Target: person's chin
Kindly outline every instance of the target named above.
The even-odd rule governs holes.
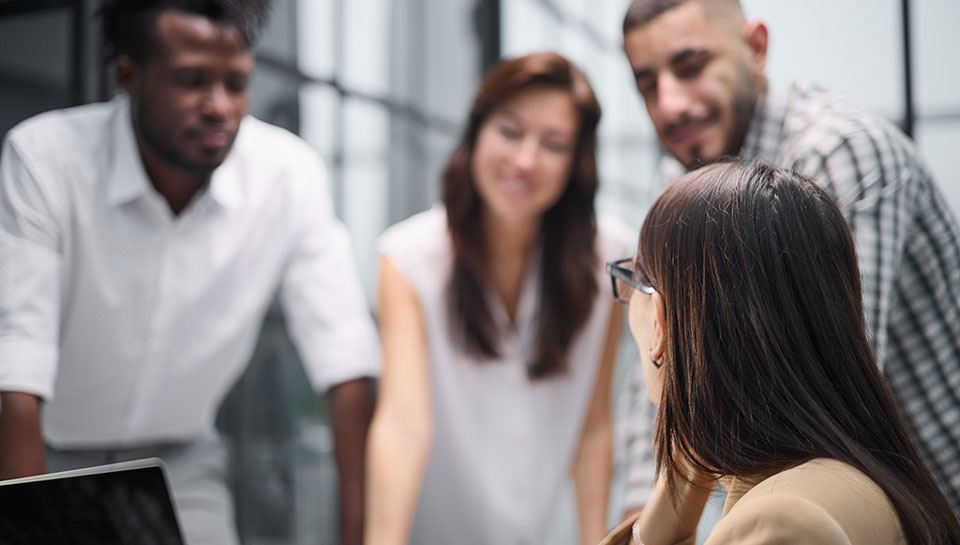
[[[693,150],[684,149],[672,152],[673,157],[683,165],[688,170],[694,170],[703,164],[700,156]]]
[[[229,153],[229,146],[223,146],[225,147],[205,148],[201,149],[196,161],[198,165],[208,168],[214,169],[220,166],[224,161]]]
[[[667,151],[678,161],[684,165],[688,170],[694,168],[699,160],[699,148],[698,144],[677,145],[675,142],[670,145],[666,146]]]
[[[688,170],[693,170],[700,167],[711,164],[725,157],[721,147],[707,144],[693,146],[686,150],[685,157],[681,160]]]
[[[223,162],[225,158],[219,155],[215,156],[209,156],[202,155],[194,157],[185,158],[180,161],[178,165],[181,169],[197,175],[211,175]]]
[[[541,214],[529,203],[514,201],[502,201],[489,204],[492,215],[498,220],[510,225],[524,223],[537,220]]]

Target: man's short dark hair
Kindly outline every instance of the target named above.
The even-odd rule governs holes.
[[[233,26],[240,32],[247,46],[252,48],[268,18],[271,0],[106,0],[96,12],[101,19],[106,61],[111,61],[120,56],[128,56],[138,62],[143,62],[151,50],[153,35],[153,26],[159,14],[164,11],[171,10],[200,15],[218,23]]]
[[[646,24],[659,15],[671,9],[679,6],[689,1],[700,1],[706,8],[726,7],[728,8],[733,5],[740,9],[740,5],[739,0],[633,0],[630,4],[624,17],[622,29],[624,36],[632,29],[638,26]]]

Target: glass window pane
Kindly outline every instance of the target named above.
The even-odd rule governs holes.
[[[923,121],[918,121],[915,127],[916,140],[923,156],[931,170],[940,188],[944,192],[956,215],[960,218],[960,177],[956,168],[956,159],[957,151],[960,147],[960,115],[950,119]]]
[[[529,0],[518,0],[501,3],[501,48],[503,57],[512,57],[532,51],[543,49],[548,45],[549,27],[552,22],[552,17],[538,4]]]
[[[413,60],[424,64],[423,71],[425,79],[423,92],[412,97],[416,105],[450,123],[460,125],[466,118],[469,106],[480,78],[480,64],[479,43],[476,38],[473,19],[475,6],[473,0],[461,0],[456,2],[449,1],[430,3],[426,11],[425,28],[430,31],[419,33],[424,46],[423,56]]]
[[[262,65],[255,68],[250,79],[250,100],[248,112],[262,120],[285,128],[295,133],[299,132],[299,108],[297,90],[297,74],[279,69]]]
[[[297,60],[299,68],[306,74],[318,78],[331,78],[334,74],[335,63],[334,58],[335,52],[334,39],[336,35],[334,26],[339,24],[334,18],[334,0],[298,0],[297,5],[297,31],[298,55]]]
[[[10,16],[0,19],[0,123],[0,138],[15,124],[37,113],[67,106],[70,101],[70,66],[72,45],[70,41],[72,34],[69,10],[54,10],[37,13]]]
[[[772,2],[764,0],[744,0],[742,4],[748,19],[760,19],[766,23],[769,31],[769,44],[766,73],[774,80],[789,82],[799,78],[813,81],[846,95],[863,106],[878,112],[895,121],[903,116],[903,57],[899,3],[894,0],[876,0],[869,9],[864,9],[864,3],[851,0],[810,0],[803,2]]]
[[[268,23],[261,36],[257,45],[258,53],[266,55],[274,59],[293,65],[297,56],[296,26],[297,22],[297,5],[289,2],[275,2],[272,7]]]
[[[563,25],[558,28],[560,39],[552,44],[544,44],[544,48],[552,49],[566,57],[577,65],[590,77],[596,69],[595,63],[590,61],[597,59],[596,44],[585,35],[583,29],[578,26]]]
[[[913,88],[917,111],[922,115],[928,113],[960,113],[960,68],[957,53],[960,49],[960,34],[956,30],[957,23],[960,19],[960,2],[954,1],[926,0],[912,0],[912,37],[915,80]]]
[[[352,235],[356,260],[369,300],[374,300],[376,271],[376,239],[386,226],[388,206],[388,143],[389,115],[385,108],[379,105],[357,100],[346,100],[344,104],[344,164],[342,193],[343,197],[343,220]]]
[[[343,2],[344,18],[340,31],[343,42],[344,57],[342,68],[343,85],[364,92],[382,96],[389,92],[389,75],[388,57],[390,49],[390,27],[391,3],[387,0],[338,0]]]
[[[340,104],[339,94],[332,87],[318,84],[306,84],[301,86],[299,91],[300,103],[300,110],[301,136],[316,149],[317,149],[330,166],[335,149],[335,117]]]

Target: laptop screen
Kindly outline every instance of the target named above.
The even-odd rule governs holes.
[[[43,544],[60,545],[129,544],[184,545],[170,497],[162,463],[156,459],[148,459],[0,482],[0,542],[4,545],[28,545]]]

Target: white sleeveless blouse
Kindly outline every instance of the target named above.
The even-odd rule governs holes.
[[[535,347],[538,284],[537,266],[529,267],[512,329],[504,306],[492,293],[488,299],[494,319],[505,335],[501,340],[502,356],[496,360],[477,361],[453,341],[449,327],[448,288],[452,266],[452,249],[444,208],[435,207],[390,227],[380,238],[379,249],[415,289],[427,333],[434,426],[434,440],[413,525],[410,544],[534,544],[541,540],[564,481],[568,476],[601,359],[613,299],[603,262],[633,255],[636,242],[621,225],[599,220],[597,241],[599,261],[596,272],[598,292],[588,321],[568,350],[568,371],[562,376],[532,382],[527,376],[527,366]]]

